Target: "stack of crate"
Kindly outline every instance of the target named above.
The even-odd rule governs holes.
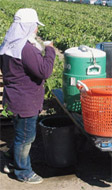
[[[3,111],[2,102],[3,90],[3,85],[2,74],[0,70],[0,116],[1,114],[2,109]]]
[[[9,117],[7,118],[3,116],[2,115],[1,113],[3,109],[2,103],[3,91],[3,80],[1,70],[0,73],[0,127],[3,126],[12,126],[12,118]]]

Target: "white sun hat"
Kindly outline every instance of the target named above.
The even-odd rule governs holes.
[[[34,22],[42,26],[46,26],[44,24],[39,21],[37,13],[34,9],[30,8],[22,8],[20,9],[15,13],[14,18],[14,22],[19,23],[25,23]]]

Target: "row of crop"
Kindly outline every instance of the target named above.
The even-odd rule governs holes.
[[[112,41],[112,34],[111,30],[112,26],[112,15],[111,13],[112,9],[108,7],[104,7],[88,5],[76,4],[69,4],[61,2],[57,2],[42,0],[37,0],[39,1],[33,0],[3,0],[5,1],[0,0],[0,6],[1,4],[0,11],[0,44],[2,41],[5,33],[12,21],[14,13],[20,8],[29,7],[34,8],[38,12],[39,18],[45,25],[45,27],[39,27],[39,31],[38,35],[39,35],[45,40],[53,40],[55,46],[63,51],[68,48],[74,46],[78,46],[84,44],[93,47],[98,43],[104,41]],[[62,86],[62,79],[63,63],[56,57],[56,62],[53,73],[51,77],[47,82],[46,87],[46,93],[48,97],[49,91],[53,88],[57,88]]]
[[[54,6],[50,12],[49,9],[48,9],[44,7],[44,11],[43,20],[45,20],[47,24],[46,25],[45,29],[41,27],[40,34],[40,35],[46,39],[53,39],[55,43],[56,46],[61,49],[64,50],[72,46],[77,46],[81,44],[83,44],[91,46],[95,46],[95,44],[100,42],[103,41],[111,41],[112,39],[111,29],[112,25],[111,23],[112,18],[111,14],[111,10],[105,7],[95,7],[93,10],[93,6],[83,5],[73,4],[68,7],[67,4],[62,5],[64,4],[57,5],[57,9],[55,11],[56,4],[55,2]],[[47,21],[46,19],[47,17],[52,18]]]
[[[65,3],[59,2],[52,2],[41,0],[36,1],[34,0],[23,0],[22,2],[18,0],[14,4],[15,0],[9,1],[10,0],[6,0],[4,1],[0,1],[2,3],[1,5],[0,14],[1,20],[0,18],[1,31],[0,36],[4,36],[4,34],[7,28],[8,28],[12,18],[12,16],[17,9],[21,7],[32,7],[36,9],[39,14],[40,19],[45,23],[45,27],[40,27],[39,34],[43,39],[47,39],[55,41],[54,42],[55,46],[64,51],[66,49],[72,46],[77,46],[81,44],[83,44],[91,46],[95,46],[95,44],[100,42],[103,41],[112,41],[112,36],[111,32],[112,24],[112,15],[111,13],[112,9],[107,7],[97,7],[99,6],[94,7],[90,5],[70,4],[69,5]],[[7,2],[7,7],[6,5]]]

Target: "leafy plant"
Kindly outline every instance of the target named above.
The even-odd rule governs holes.
[[[62,74],[63,68],[62,70],[63,65],[63,61],[60,61],[58,56],[57,55],[55,61],[54,65],[53,72],[50,78],[46,80],[45,85],[45,98],[51,98],[52,96],[52,89],[59,88],[63,87],[62,86]]]
[[[13,116],[13,114],[10,110],[6,109],[8,108],[8,104],[5,104],[5,105],[2,112],[1,113],[4,117],[8,117]]]

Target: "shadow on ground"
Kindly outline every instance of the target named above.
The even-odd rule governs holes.
[[[74,135],[75,144],[75,156],[74,163],[73,163],[67,167],[55,167],[55,163],[54,162],[54,166],[49,164],[47,160],[46,162],[45,155],[45,151],[44,146],[41,129],[41,127],[38,123],[37,128],[37,136],[35,141],[32,146],[31,153],[31,158],[33,170],[40,175],[45,178],[74,174],[74,175],[82,180],[87,183],[93,186],[104,187],[109,187],[112,181],[112,159],[108,153],[104,152],[102,152],[95,147],[94,147],[92,143],[88,141],[86,137],[85,137],[81,134],[77,133],[79,134]],[[1,126],[0,147],[0,169],[2,173],[3,171],[3,166],[4,162],[3,157],[3,152],[8,150],[8,149],[12,142],[14,133],[12,124],[9,126]],[[12,178],[14,177],[12,176],[8,176]]]

